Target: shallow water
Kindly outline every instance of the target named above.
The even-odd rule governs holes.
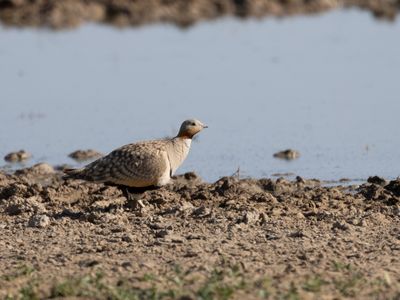
[[[200,134],[180,172],[194,170],[210,182],[220,176],[233,174],[240,166],[241,175],[259,177],[288,172],[303,176],[331,180],[346,178],[356,179],[376,175],[392,178],[400,175],[400,141],[399,137],[400,85],[400,22],[389,23],[376,21],[367,13],[352,10],[334,12],[317,16],[241,21],[234,18],[199,24],[184,31],[164,24],[123,30],[97,25],[88,25],[76,30],[59,32],[31,29],[0,28],[0,123],[0,155],[23,148],[35,155],[28,164],[44,161],[54,164],[73,163],[66,155],[77,149],[93,148],[106,153],[116,147],[133,141],[174,135],[183,119],[195,116],[211,127]],[[288,148],[297,149],[302,154],[298,160],[288,162],[273,158],[273,153]]]

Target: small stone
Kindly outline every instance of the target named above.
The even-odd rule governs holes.
[[[305,184],[306,182],[301,176],[297,176],[296,178],[296,182],[298,183]]]
[[[158,238],[163,238],[167,236],[170,232],[167,230],[159,230],[161,231],[157,231],[155,234],[155,237]]]
[[[123,235],[121,239],[126,242],[131,243],[134,241],[133,236],[129,234],[124,234],[126,235]]]
[[[338,221],[336,222],[332,225],[332,229],[337,229],[342,230],[344,231],[349,229],[349,225],[347,223]]]
[[[100,262],[100,261],[92,259],[87,259],[79,261],[79,266],[88,268],[91,267],[95,266],[101,263]]]
[[[289,234],[289,237],[296,238],[301,238],[306,237],[306,236],[303,231],[299,230],[297,231],[295,231]]]
[[[78,150],[71,153],[68,156],[73,159],[79,161],[84,161],[86,160],[98,158],[103,156],[104,155],[92,149],[87,149],[89,150]]]
[[[199,217],[203,217],[207,216],[211,213],[210,209],[209,209],[204,206],[202,206],[193,210],[192,215]]]
[[[400,217],[400,207],[398,206],[394,208],[394,215]]]
[[[198,178],[198,175],[196,173],[192,172],[188,172],[184,174],[184,178],[187,180],[194,180]]]
[[[354,218],[351,220],[351,224],[355,225],[356,226],[363,226],[365,223],[363,219],[358,218]]]
[[[169,242],[178,243],[183,243],[185,239],[182,236],[174,234],[170,234],[172,235],[168,235],[165,240]]]
[[[50,225],[50,218],[46,215],[35,215],[31,217],[27,225],[31,227],[44,228]]]
[[[132,263],[128,261],[124,261],[126,262],[122,262],[121,266],[126,269],[132,267]]]
[[[274,154],[273,156],[276,158],[288,160],[291,160],[296,159],[300,157],[300,153],[298,151],[291,149],[286,149],[288,150],[281,151]]]
[[[18,162],[20,162],[28,159],[31,158],[32,155],[26,151],[24,150],[19,150],[21,151],[13,152],[12,152],[6,155],[4,158],[5,161],[13,163]]]
[[[277,240],[281,238],[279,235],[274,232],[270,231],[267,231],[265,235],[265,238],[268,240]]]
[[[247,224],[255,224],[260,218],[260,214],[256,212],[246,212],[244,216],[244,222]]]
[[[273,204],[277,204],[278,202],[278,201],[271,193],[265,192],[263,193],[257,193],[252,196],[251,196],[250,200],[258,202],[265,202]]]
[[[282,210],[279,208],[273,208],[271,214],[274,216],[280,216],[282,214]]]

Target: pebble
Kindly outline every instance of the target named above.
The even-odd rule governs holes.
[[[350,228],[348,224],[342,221],[343,222],[338,221],[336,222],[332,225],[332,229],[337,229],[342,230],[344,231],[349,229]]]
[[[260,218],[260,213],[256,212],[246,212],[245,216],[244,217],[244,222],[247,224],[253,224],[257,223]]]
[[[182,236],[174,234],[172,234],[168,235],[165,239],[166,241],[176,243],[183,243],[185,239]]]
[[[28,223],[28,226],[31,227],[44,228],[50,225],[50,218],[46,215],[33,215],[30,219]]]

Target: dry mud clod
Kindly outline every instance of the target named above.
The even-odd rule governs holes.
[[[17,162],[21,162],[31,158],[32,155],[28,152],[24,150],[19,150],[21,151],[13,152],[12,152],[6,155],[4,158],[5,161],[13,163]]]
[[[68,156],[73,159],[77,161],[84,161],[92,159],[100,158],[103,154],[92,149],[88,149],[86,150],[77,150],[69,154]]]
[[[288,160],[292,160],[296,159],[300,157],[300,153],[297,151],[292,149],[288,149],[283,151],[278,152],[273,155],[276,158],[284,159]]]

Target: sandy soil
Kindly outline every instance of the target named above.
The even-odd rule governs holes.
[[[14,26],[46,26],[56,28],[73,27],[85,22],[104,22],[119,26],[137,25],[156,22],[170,22],[183,27],[188,26],[200,20],[216,18],[229,15],[243,18],[252,17],[260,18],[267,16],[284,16],[298,14],[316,13],[336,8],[347,7],[357,7],[371,11],[375,16],[388,19],[394,19],[400,8],[400,0],[387,1],[383,0],[246,0],[141,0],[134,1],[128,0],[70,0],[66,1],[52,0],[1,0],[0,5],[0,18],[3,23]]]
[[[324,187],[318,180],[306,180],[299,178],[292,182],[286,180],[222,178],[214,183],[204,183],[192,172],[178,177],[172,185],[140,195],[145,207],[141,210],[134,209],[117,188],[74,180],[65,181],[50,166],[43,164],[10,175],[0,172],[0,298],[19,299],[69,298],[80,297],[87,299],[245,299],[267,298],[274,299],[338,299],[347,298],[370,299],[400,299],[400,180],[388,182],[380,178],[370,178],[370,182],[357,186]]]

